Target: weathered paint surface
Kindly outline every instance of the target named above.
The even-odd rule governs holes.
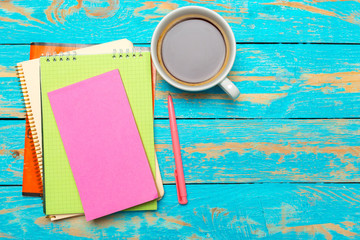
[[[158,211],[117,213],[94,221],[87,222],[83,216],[53,223],[43,217],[40,198],[21,197],[21,187],[0,187],[1,204],[0,217],[2,225],[0,236],[19,238],[32,238],[43,239],[47,238],[60,239],[90,238],[95,239],[105,238],[162,239],[253,239],[257,238],[276,239],[359,239],[360,222],[358,217],[360,188],[354,184],[276,184],[269,183],[265,184],[187,185],[189,203],[185,205],[178,205],[175,185],[165,185],[165,197],[159,203]]]
[[[161,18],[171,11],[180,7],[194,5],[202,6],[215,10],[228,21],[234,32],[237,42],[359,42],[360,22],[360,3],[356,1],[307,1],[303,0],[297,1],[279,1],[273,0],[251,1],[230,1],[224,0],[214,1],[202,0],[144,1],[118,0],[96,1],[82,1],[42,0],[33,2],[27,1],[15,1],[5,0],[0,2],[0,43],[28,43],[32,41],[94,43],[110,41],[122,37],[126,37],[135,42],[149,43],[154,29]]]
[[[360,116],[360,2],[327,0],[293,1],[264,0],[260,1],[195,0],[149,1],[112,0],[102,1],[60,0],[20,1],[2,0],[0,4],[0,232],[0,238],[70,239],[74,238],[173,239],[356,239],[360,238],[359,206]],[[237,42],[237,58],[229,77],[241,90],[241,97],[233,103],[218,87],[199,93],[187,93],[175,89],[159,78],[156,91],[155,126],[155,145],[165,187],[165,196],[159,203],[159,211],[118,213],[89,223],[82,217],[52,223],[43,216],[41,199],[33,197],[22,197],[20,184],[22,176],[25,111],[14,67],[16,63],[29,59],[29,42],[36,41],[78,43],[100,43],[126,37],[137,45],[149,46],[153,30],[164,15],[177,8],[189,5],[205,6],[216,11],[228,21],[234,32]],[[174,164],[170,139],[166,97],[170,91],[174,99],[180,136],[189,201],[188,205],[180,206],[177,201],[174,179]],[[339,45],[321,43],[357,43]]]
[[[186,179],[188,183],[216,183],[287,182],[355,182],[360,181],[359,169],[360,165],[360,141],[355,139],[360,132],[360,120],[325,120],[290,120],[286,119],[240,120],[178,120],[178,125]],[[9,184],[21,184],[22,154],[24,134],[24,120],[3,121],[0,124],[0,132],[3,136],[0,152],[0,158],[3,166],[0,172],[0,183]],[[174,183],[174,164],[170,131],[168,120],[155,120],[155,141],[157,154],[164,183]]]
[[[18,184],[22,184],[22,175],[23,165],[24,147],[25,125],[25,121],[19,120],[8,121],[4,120],[0,120],[0,177],[0,185]]]
[[[240,88],[241,96],[234,102],[226,96],[220,88],[216,87],[205,92],[195,93],[183,92],[172,87],[163,80],[159,80],[157,84],[156,101],[156,109],[155,114],[157,118],[168,118],[167,103],[167,95],[171,91],[176,107],[176,113],[179,118],[343,118],[360,117],[360,45],[314,45],[298,44],[294,45],[274,44],[238,44],[237,58],[229,77]],[[0,117],[24,118],[24,106],[21,100],[21,92],[16,78],[10,76],[16,75],[13,67],[18,61],[28,60],[27,50],[29,46],[0,46],[0,64],[4,70],[0,73],[9,77],[0,78],[0,111]]]

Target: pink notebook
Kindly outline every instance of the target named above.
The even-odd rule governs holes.
[[[48,93],[49,99],[67,156],[70,164],[83,207],[86,219],[88,221],[150,201],[156,199],[158,196],[154,181],[144,149],[127,97],[118,69],[108,72],[68,86]]]

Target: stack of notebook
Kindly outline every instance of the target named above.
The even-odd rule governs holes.
[[[39,175],[43,175],[43,193],[45,214],[57,219],[73,216],[85,213],[86,220],[90,220],[123,210],[156,210],[157,200],[164,194],[154,148],[153,113],[153,82],[155,73],[151,67],[150,53],[146,51],[129,51],[124,49],[132,49],[132,44],[125,39],[114,42],[83,48],[70,53],[48,54],[43,57],[18,64],[18,71],[26,103],[29,135],[28,142],[30,146],[32,161],[24,161],[24,181],[28,181],[25,177],[27,163],[35,163],[33,169],[40,168]],[[31,191],[42,194],[41,181],[39,187]],[[24,193],[31,192],[24,189]]]

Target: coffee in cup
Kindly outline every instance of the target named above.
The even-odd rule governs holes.
[[[202,16],[190,15],[175,20],[159,40],[158,49],[158,54],[160,63],[171,78],[184,84],[189,85],[196,85],[203,84],[215,78],[222,69],[228,54],[227,51],[228,49],[225,38],[217,26],[208,19],[204,19]]]
[[[234,84],[229,80],[226,77],[232,66],[235,59],[236,47],[235,39],[232,31],[230,27],[222,17],[213,11],[202,7],[183,7],[172,12],[165,16],[156,29],[153,36],[151,46],[151,53],[153,61],[160,75],[170,84],[178,88],[189,91],[202,91],[218,84],[223,89],[233,98],[236,99],[240,93]]]

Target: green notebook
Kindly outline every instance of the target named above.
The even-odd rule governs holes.
[[[84,213],[75,182],[72,173],[55,120],[47,94],[49,92],[118,68],[123,81],[140,135],[154,176],[155,176],[155,160],[152,97],[150,52],[142,52],[142,53],[91,55],[81,55],[74,57],[59,57],[61,56],[42,57],[40,61],[41,65],[42,118],[43,120],[43,146],[44,174],[44,207],[46,215],[59,214],[67,214]],[[134,207],[128,210],[157,210],[157,201],[156,200]],[[113,184],[118,184],[121,188],[121,182]]]

